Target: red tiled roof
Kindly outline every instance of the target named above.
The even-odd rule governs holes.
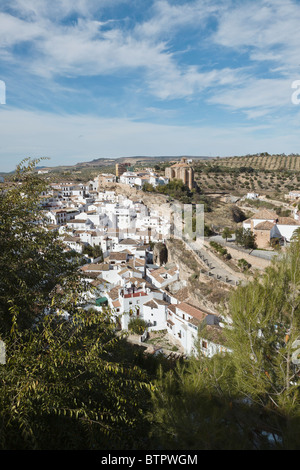
[[[179,309],[185,313],[201,321],[205,319],[208,314],[197,308],[185,302],[183,302],[178,305],[176,305],[176,310]]]

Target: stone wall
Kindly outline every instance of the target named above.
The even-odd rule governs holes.
[[[226,245],[226,247],[227,251],[231,254],[232,258],[236,260],[244,259],[249,263],[251,264],[252,268],[256,269],[263,270],[271,265],[271,261],[263,258],[260,258],[238,250],[233,248]]]

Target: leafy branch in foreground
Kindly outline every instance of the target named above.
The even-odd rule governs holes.
[[[6,337],[7,363],[0,370],[0,449],[88,449],[127,448],[137,444],[141,432],[144,413],[141,403],[146,405],[150,386],[146,375],[139,368],[116,362],[114,358],[114,351],[119,345],[114,333],[114,325],[108,317],[91,310],[78,313],[72,321],[54,316],[47,316],[35,330],[17,331]]]
[[[80,277],[77,263],[70,259],[56,233],[48,231],[39,202],[40,195],[47,187],[33,170],[37,161],[26,164],[19,166],[16,173],[16,181],[0,194],[0,336],[6,347],[6,364],[0,365],[0,449],[98,449],[131,448],[139,445],[145,434],[145,410],[149,405],[150,384],[147,375],[139,368],[120,358],[120,345],[122,338],[116,338],[115,326],[110,313],[84,309],[83,296],[88,287]]]
[[[75,258],[71,260],[56,232],[47,230],[47,225],[40,204],[42,192],[47,190],[47,186],[41,177],[33,171],[37,161],[31,162],[26,166],[27,161],[18,167],[15,176],[15,182],[8,188],[0,193],[0,333],[8,332],[12,326],[13,318],[17,319],[18,328],[28,328],[39,316],[43,315],[46,309],[64,309],[64,299],[68,298],[68,308],[70,314],[85,287],[80,279]],[[65,296],[57,294],[59,288],[66,292]]]

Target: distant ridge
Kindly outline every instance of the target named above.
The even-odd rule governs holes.
[[[87,166],[104,166],[118,163],[129,162],[134,163],[139,162],[143,163],[144,162],[150,162],[161,161],[176,160],[185,157],[191,159],[203,159],[214,158],[207,156],[191,156],[187,155],[175,156],[145,156],[139,155],[141,156],[122,157],[112,158],[106,158],[104,157],[85,162],[78,163],[74,166],[78,167]]]

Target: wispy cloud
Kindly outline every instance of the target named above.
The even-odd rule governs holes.
[[[151,19],[140,23],[130,30],[116,26],[107,27],[107,22],[89,18],[87,4],[92,10],[96,8],[96,2],[54,2],[50,15],[46,3],[41,0],[32,0],[25,2],[18,0],[16,9],[23,18],[15,17],[7,13],[2,15],[2,23],[6,25],[3,35],[6,39],[6,49],[17,44],[30,41],[32,45],[30,62],[15,55],[15,59],[31,73],[46,78],[107,75],[124,70],[129,70],[143,73],[145,82],[148,86],[147,90],[160,99],[181,98],[190,96],[206,87],[218,86],[227,82],[225,77],[234,76],[235,72],[227,69],[221,70],[200,71],[198,64],[184,66],[177,61],[176,51],[171,49],[165,33],[176,35],[178,29],[193,25],[199,27],[199,22],[204,24],[211,14],[216,13],[216,7],[210,2],[202,2],[196,1],[189,4],[171,6],[166,0],[155,2]],[[74,22],[67,24],[55,21],[57,9],[63,17],[74,11],[83,15]],[[12,50],[10,58],[14,59]]]
[[[47,148],[52,155],[78,155],[84,158],[84,152],[95,155],[97,146],[109,154],[109,143],[121,153],[120,141],[125,151],[131,154],[144,152],[143,142],[148,144],[149,153],[187,153],[237,153],[243,144],[245,152],[265,150],[272,147],[272,126],[279,148],[281,140],[287,147],[287,140],[279,131],[282,125],[292,144],[298,132],[294,127],[291,132],[283,124],[294,116],[298,118],[298,108],[291,103],[292,82],[300,78],[299,44],[300,40],[300,3],[295,0],[153,0],[146,2],[127,0],[16,0],[2,0],[0,7],[0,43],[1,79],[7,82],[7,105],[0,113],[0,118],[9,120],[2,129],[8,132],[1,140],[3,156],[6,144],[17,155],[23,152],[46,153]],[[20,127],[18,139],[13,139],[13,118],[16,128]],[[164,125],[173,118],[178,127]],[[21,126],[23,118],[33,127]],[[199,121],[206,121],[206,127],[198,127]],[[255,134],[257,139],[255,146],[250,140]],[[260,125],[268,122],[268,135],[266,128]],[[84,136],[78,141],[77,134]],[[128,116],[136,119],[135,124]],[[237,138],[238,131],[243,139]]]
[[[242,49],[249,54],[250,59],[254,61],[272,61],[279,65],[288,67],[289,70],[294,69],[299,66],[299,55],[298,50],[300,38],[300,31],[299,27],[300,17],[300,4],[295,0],[272,0],[251,1],[247,0],[242,2],[224,12],[219,22],[219,26],[214,37],[214,41],[218,44],[233,49]]]
[[[49,166],[68,164],[72,165],[77,162],[91,160],[95,158],[106,157],[110,158],[135,155],[200,155],[223,156],[235,154],[244,154],[245,144],[250,152],[257,152],[264,148],[268,148],[275,151],[285,151],[280,139],[280,133],[275,137],[270,130],[269,126],[225,126],[220,127],[212,126],[165,125],[142,122],[137,122],[127,119],[106,119],[95,116],[77,115],[55,115],[51,113],[2,109],[0,113],[0,118],[2,122],[0,152],[5,151],[6,159],[0,162],[2,171],[8,171],[14,169],[12,158],[16,158],[18,162],[27,156],[36,157],[50,157]],[[294,152],[296,140],[292,135],[286,134],[289,139],[289,149]],[[252,138],[259,131],[258,137]]]

